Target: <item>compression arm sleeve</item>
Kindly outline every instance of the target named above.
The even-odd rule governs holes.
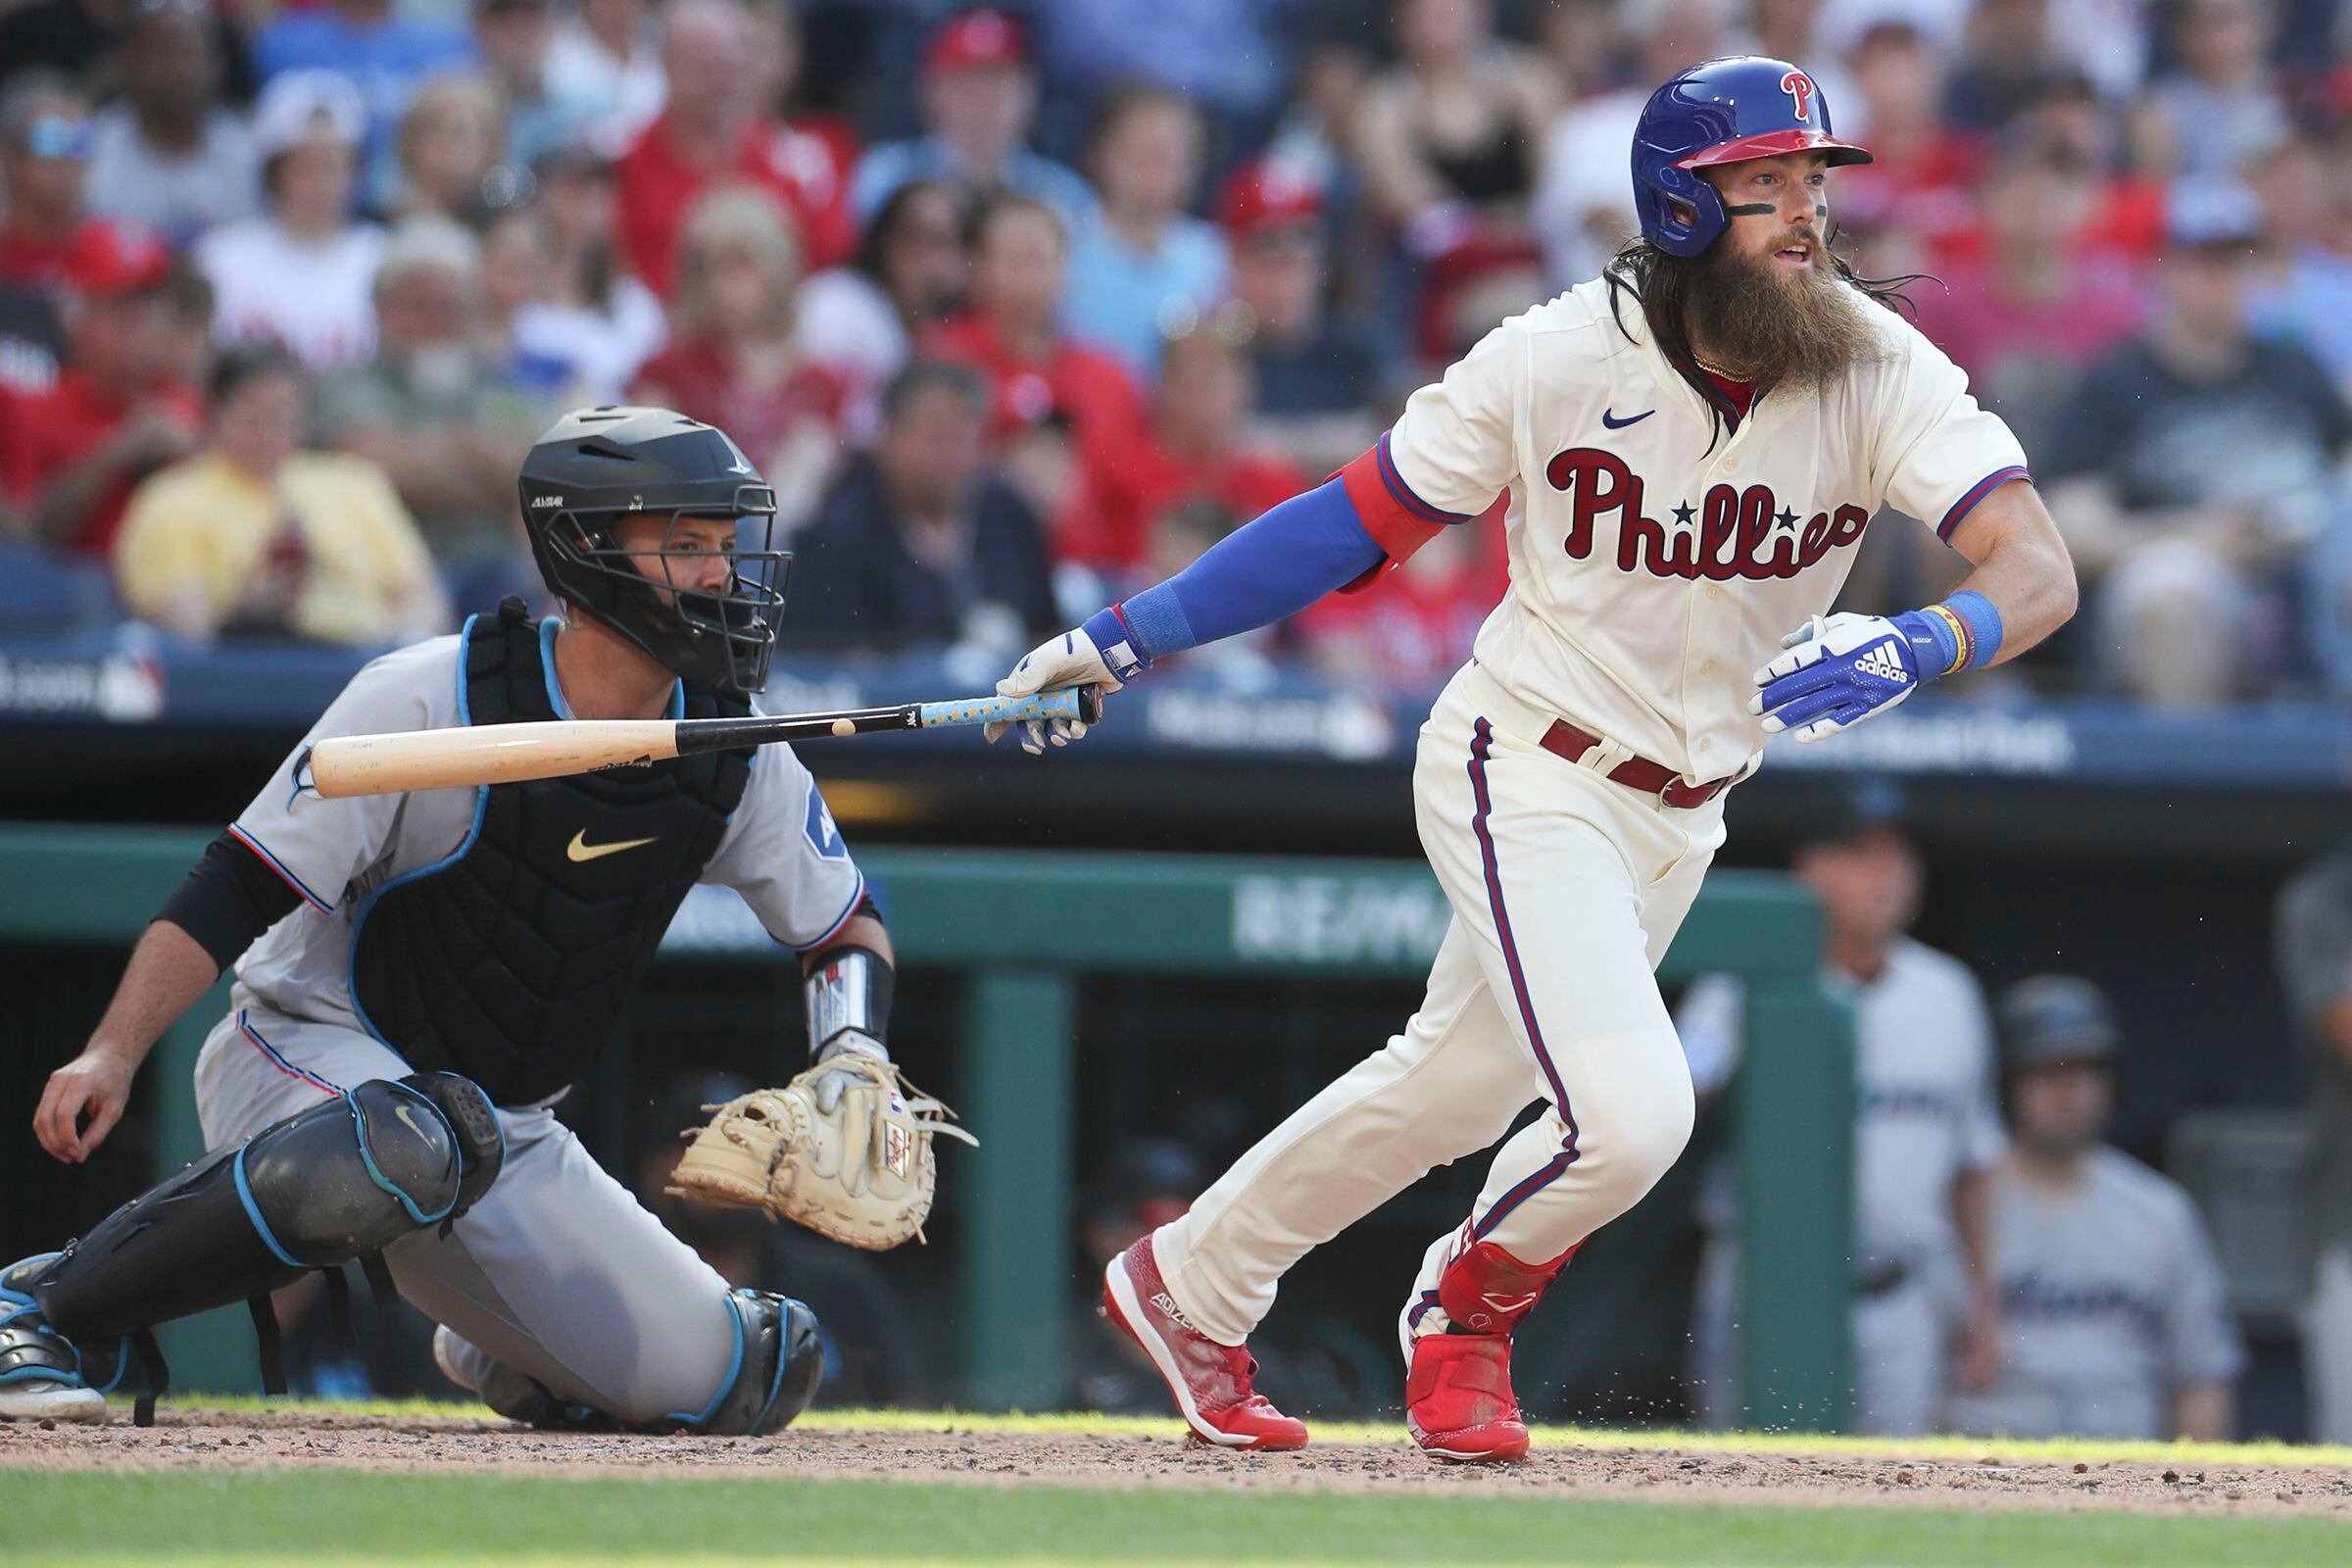
[[[1099,648],[1129,640],[1147,662],[1284,619],[1381,565],[1387,554],[1368,532],[1343,482],[1336,478],[1277,506],[1214,545],[1180,573],[1097,615],[1086,627]]]
[[[182,928],[223,970],[239,958],[257,938],[302,904],[301,896],[241,840],[224,830],[208,848],[157,915]]]

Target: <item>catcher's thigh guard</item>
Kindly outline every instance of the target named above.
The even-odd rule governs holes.
[[[25,1289],[53,1329],[86,1349],[116,1345],[160,1323],[243,1299],[261,1298],[311,1269],[329,1269],[368,1256],[406,1234],[454,1219],[481,1196],[497,1175],[505,1151],[493,1108],[477,1086],[454,1074],[417,1074],[399,1081],[371,1080],[263,1129],[241,1145],[214,1152],[108,1216],[26,1282]]]
[[[681,1424],[710,1435],[761,1436],[783,1429],[811,1402],[821,1381],[823,1354],[816,1317],[805,1302],[750,1288],[731,1291],[726,1299],[736,1323],[737,1350],[728,1377],[709,1406],[699,1413],[673,1413],[664,1424]]]

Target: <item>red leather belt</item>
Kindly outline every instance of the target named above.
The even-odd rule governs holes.
[[[1690,785],[1663,765],[1640,757],[1631,757],[1605,775],[1609,780],[1657,798],[1666,806],[1684,809],[1703,805],[1733,783],[1732,775],[1700,785]],[[1541,741],[1543,748],[1576,763],[1601,741],[1564,720],[1555,720]]]

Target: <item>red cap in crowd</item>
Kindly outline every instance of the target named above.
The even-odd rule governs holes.
[[[171,274],[171,255],[165,246],[144,230],[108,223],[89,224],[74,242],[66,270],[72,286],[87,299],[113,299],[159,288]]]
[[[1260,158],[1244,163],[1225,182],[1218,201],[1218,219],[1233,243],[1247,243],[1274,230],[1315,222],[1323,212],[1322,194],[1315,184],[1277,161]]]
[[[977,67],[1022,67],[1031,61],[1027,35],[1021,24],[1006,13],[992,9],[976,9],[959,13],[947,21],[931,40],[926,55],[926,68],[935,73]]]

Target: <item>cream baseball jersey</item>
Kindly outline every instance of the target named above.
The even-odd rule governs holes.
[[[1991,489],[2027,474],[2024,451],[2003,422],[1974,402],[1962,371],[1904,319],[1868,305],[1886,356],[1814,392],[1761,395],[1743,417],[1694,367],[1680,365],[1653,342],[1630,294],[1612,312],[1609,283],[1596,278],[1498,325],[1438,382],[1415,392],[1396,426],[1343,475],[1372,536],[1398,562],[1441,529],[1476,517],[1507,487],[1510,587],[1475,641],[1476,660],[1511,693],[1702,783],[1741,771],[1760,751],[1765,733],[1746,710],[1752,672],[1780,652],[1782,638],[1832,605],[1872,518],[1886,504],[1932,523],[1944,539]]]

